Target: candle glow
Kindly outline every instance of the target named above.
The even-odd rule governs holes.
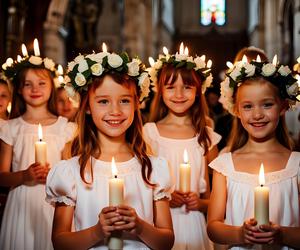
[[[212,60],[209,59],[207,62],[207,68],[211,68],[212,64]]]
[[[179,50],[179,54],[182,55],[184,54],[184,47],[183,42],[181,42]]]
[[[247,63],[248,61],[248,59],[246,55],[243,55],[242,59],[242,63]]]
[[[39,46],[37,38],[35,38],[34,41],[34,55],[36,56],[40,56],[40,53]]]
[[[23,56],[24,57],[28,57],[28,54],[27,49],[24,43],[23,45],[22,43],[21,48]]]
[[[152,68],[154,66],[155,62],[153,58],[151,57],[149,57],[148,60]]]
[[[235,66],[229,61],[227,61],[226,64],[229,69],[233,68]]]
[[[277,57],[277,56],[276,54],[273,58],[272,63],[275,67],[276,66],[278,62]]]
[[[164,45],[163,49],[163,53],[166,55],[168,55],[169,54],[168,50]]]
[[[259,55],[257,55],[256,62],[261,62],[261,59]]]
[[[189,52],[188,47],[185,47],[184,52],[184,54],[188,56],[189,54]]]
[[[105,43],[103,41],[102,46],[102,51],[106,53],[107,51],[107,47]]]

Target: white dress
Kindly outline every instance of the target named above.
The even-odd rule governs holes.
[[[266,184],[269,188],[269,215],[270,221],[280,225],[294,227],[299,226],[299,215],[298,192],[299,178],[297,174],[300,168],[300,152],[292,152],[287,163],[285,168],[279,171],[265,173],[265,178]],[[227,194],[226,215],[224,223],[235,226],[241,226],[246,219],[254,218],[254,188],[259,185],[258,180],[258,175],[251,174],[243,172],[236,171],[234,167],[231,153],[224,153],[211,162],[209,166],[226,177],[227,185]],[[259,249],[260,245],[250,247],[240,246],[233,247],[230,249]],[[269,249],[289,249],[288,247],[280,246],[273,246]]]
[[[0,237],[0,250],[18,250],[22,249],[39,250],[44,250],[53,249],[51,241],[52,222],[54,210],[45,200],[45,185],[39,184],[34,186],[22,185],[11,189],[8,196],[4,212]],[[13,146],[12,167],[13,172],[27,169],[29,165],[35,162],[35,149],[34,145],[38,138],[38,125],[28,123],[20,117],[10,120],[1,128],[0,139],[6,143]],[[66,142],[68,142],[73,136],[75,125],[74,123],[69,123],[66,118],[58,117],[57,121],[51,125],[43,126],[43,139],[47,144],[47,160],[51,167],[56,163],[61,160],[61,154]]]
[[[176,190],[179,190],[179,167],[183,160],[183,154],[185,148],[187,150],[191,167],[191,191],[200,194],[206,191],[205,171],[204,162],[204,149],[199,144],[196,137],[188,139],[173,139],[160,136],[160,135],[155,123],[146,123],[144,126],[144,133],[146,141],[149,143],[154,153],[167,159],[173,170],[176,182]],[[173,249],[178,250],[208,250],[213,248],[206,231],[206,222],[204,214],[198,211],[191,211],[188,213],[185,212],[183,207],[179,208],[173,208],[171,209],[175,239],[175,243]],[[211,128],[207,127],[213,145],[217,144],[222,137],[215,133]]]
[[[85,184],[80,177],[80,167],[78,161],[78,156],[66,161],[59,162],[50,172],[47,178],[46,190],[48,202],[62,202],[70,206],[75,206],[74,217],[75,231],[79,231],[95,225],[98,221],[98,216],[103,208],[109,205],[109,195],[108,182],[111,177],[111,162],[104,162],[91,157],[94,176],[94,180],[92,184]],[[141,174],[141,166],[138,160],[134,157],[128,161],[122,162],[117,162],[116,165],[118,172],[118,178],[124,179],[124,203],[130,206],[134,207],[139,217],[153,225],[153,201],[161,199],[165,197],[169,199],[174,187],[167,162],[162,158],[151,157],[152,167],[151,182],[158,185],[153,188],[145,183]],[[144,243],[131,235],[123,233],[124,243],[123,242],[124,250],[135,249],[149,249]],[[107,249],[107,245],[103,242],[91,249]],[[86,180],[90,180],[88,175]]]

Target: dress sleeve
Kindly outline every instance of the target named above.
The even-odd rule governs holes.
[[[157,155],[158,151],[158,147],[156,138],[155,123],[146,123],[143,128],[143,135],[145,140],[147,144],[150,148],[150,154],[153,155]]]
[[[215,132],[214,131],[211,127],[206,126],[206,128],[208,132],[208,134],[211,140],[211,144],[209,149],[212,149],[213,147],[213,146],[217,145],[220,141],[222,137],[222,136]]]
[[[55,202],[63,203],[69,206],[75,206],[76,202],[76,197],[77,197],[75,181],[74,169],[72,165],[72,158],[71,160],[58,162],[50,171],[47,177],[46,186],[46,201],[50,203],[57,203]]]
[[[59,146],[60,150],[63,150],[65,146],[65,144],[72,140],[74,138],[76,129],[77,129],[77,125],[76,124],[72,122],[68,122],[67,119],[63,118],[62,124],[60,128]]]
[[[14,137],[12,133],[12,126],[10,122],[5,122],[2,126],[0,130],[0,139],[6,143],[7,144],[12,146],[13,144],[14,146]]]
[[[210,167],[216,171],[224,175],[224,176],[228,176],[229,171],[229,159],[231,157],[230,153],[224,153],[220,155],[211,162],[209,163],[209,167]]]
[[[153,171],[152,172],[151,178],[151,182],[156,185],[154,188],[154,201],[159,200],[163,198],[168,198],[170,201],[171,197],[171,193],[174,191],[175,187],[175,180],[172,172],[167,160],[161,157],[152,157],[151,159]]]

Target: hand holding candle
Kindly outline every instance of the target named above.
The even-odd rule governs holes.
[[[180,177],[179,190],[182,192],[188,192],[190,191],[191,173],[191,167],[189,163],[188,162],[188,156],[186,148],[183,155],[184,161],[185,162],[180,164],[179,179]]]
[[[35,162],[37,162],[41,164],[42,166],[46,166],[47,158],[47,146],[46,142],[42,141],[43,137],[41,124],[39,124],[38,129],[38,135],[39,139],[36,143],[35,141]]]
[[[258,226],[264,224],[269,224],[269,188],[264,186],[265,183],[264,170],[263,164],[262,163],[260,168],[259,175],[259,185],[261,185],[255,188],[254,196],[255,194],[254,203],[254,215]]]

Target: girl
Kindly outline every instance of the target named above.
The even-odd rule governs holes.
[[[214,170],[212,195],[208,211],[208,233],[211,239],[217,243],[230,245],[234,249],[256,249],[258,244],[271,244],[270,249],[287,249],[290,241],[290,236],[286,227],[294,227],[299,226],[299,190],[297,184],[297,172],[299,171],[300,153],[291,151],[292,147],[284,121],[284,114],[287,108],[288,100],[295,102],[299,89],[296,81],[287,66],[278,65],[275,59],[272,63],[253,61],[249,62],[238,62],[227,74],[227,78],[221,84],[221,92],[225,106],[236,116],[229,145],[230,152],[221,155],[209,164]],[[269,200],[270,204],[269,215],[270,225],[259,225],[254,218],[254,188],[259,185],[258,179],[259,168],[262,162],[265,168],[266,184],[270,190]]]
[[[69,74],[71,83],[66,86],[68,93],[78,91],[81,96],[81,104],[78,115],[79,129],[78,134],[71,145],[73,158],[67,161],[62,161],[51,170],[47,179],[47,200],[56,203],[52,236],[54,247],[61,249],[107,249],[108,238],[114,233],[118,232],[122,234],[125,249],[170,249],[173,244],[174,238],[168,200],[172,186],[167,162],[161,158],[148,157],[146,153],[146,145],[142,137],[142,124],[137,102],[148,95],[150,81],[146,72],[142,72],[142,63],[137,59],[129,60],[127,54],[118,55],[113,53],[102,52],[97,54],[79,55],[73,62],[69,63]],[[111,176],[111,162],[113,156],[117,162],[118,177],[124,180],[125,193],[124,203],[117,206],[109,205],[108,187]],[[71,232],[71,225],[74,217],[75,232]],[[139,85],[141,93],[137,90]]]
[[[51,232],[54,208],[45,202],[45,181],[50,167],[61,159],[61,153],[64,147],[65,143],[71,139],[74,128],[74,124],[68,123],[67,119],[56,116],[55,106],[53,76],[55,71],[54,64],[51,60],[47,58],[43,59],[37,56],[30,56],[3,66],[6,76],[12,79],[13,89],[11,119],[2,128],[0,134],[1,141],[0,158],[0,180],[1,186],[11,187],[8,197],[3,217],[0,238],[0,249],[53,249],[51,242]],[[43,125],[43,139],[47,144],[47,164],[44,166],[34,160],[35,150],[34,145],[38,138],[38,124]]]
[[[3,125],[8,118],[9,112],[8,114],[7,108],[11,100],[11,94],[8,85],[6,81],[0,78],[0,127]]]
[[[56,91],[57,96],[56,101],[56,109],[58,114],[64,117],[65,117],[70,121],[74,121],[78,109],[78,105],[76,105],[74,101],[70,100],[72,99],[68,97],[66,90],[62,87],[58,87]]]
[[[173,249],[211,249],[212,245],[207,236],[206,229],[205,214],[209,199],[210,193],[207,162],[217,154],[215,146],[218,142],[220,138],[211,128],[207,126],[207,107],[203,93],[212,80],[211,75],[204,61],[199,57],[193,58],[182,54],[170,55],[164,56],[160,55],[160,60],[159,58],[149,71],[152,78],[157,84],[157,92],[153,103],[151,117],[152,123],[145,124],[144,130],[147,140],[155,153],[168,159],[176,176],[176,189],[172,194],[171,204],[170,202],[175,235],[175,243]],[[187,149],[189,160],[191,167],[191,175],[190,190],[186,192],[179,191],[179,167],[183,160],[183,151]]]

